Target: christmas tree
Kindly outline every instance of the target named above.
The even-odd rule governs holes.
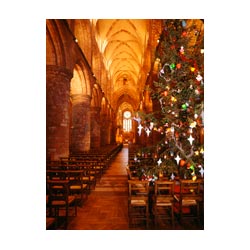
[[[139,169],[140,177],[147,179],[154,180],[164,175],[172,179],[176,177],[195,180],[197,178],[203,177],[204,169],[204,43],[203,20],[198,19],[194,20],[185,20],[176,19],[172,20],[164,20],[163,29],[156,52],[156,61],[158,61],[158,71],[157,80],[146,86],[148,91],[150,91],[153,104],[153,111],[149,113],[138,112],[138,133],[141,134],[143,129],[147,136],[152,136],[153,133],[159,133],[158,140],[155,144],[138,150],[135,156],[135,161]]]

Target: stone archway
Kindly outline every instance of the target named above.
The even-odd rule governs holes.
[[[91,96],[89,95],[90,91],[90,86],[89,86],[88,78],[86,78],[85,73],[83,69],[84,65],[76,64],[73,73],[73,77],[71,81],[70,90],[70,95],[72,102],[72,113],[70,114],[72,123],[71,124],[70,139],[71,144],[70,147],[72,152],[81,152],[86,151],[90,149],[91,138],[90,133],[90,106]]]

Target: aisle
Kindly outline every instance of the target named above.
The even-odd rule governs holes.
[[[118,154],[109,167],[103,175],[100,180],[96,185],[95,191],[93,189],[85,202],[82,207],[78,207],[78,213],[77,217],[71,217],[69,221],[68,229],[71,230],[120,230],[124,230],[128,229],[127,196],[127,177],[126,168],[128,160],[128,149],[125,145],[122,150]]]

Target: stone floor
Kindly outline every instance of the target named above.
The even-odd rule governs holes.
[[[128,149],[125,145],[122,150],[118,154],[96,185],[95,190],[92,190],[88,198],[81,207],[78,207],[77,216],[70,216],[67,230],[132,230],[130,229],[139,230],[146,229],[145,225],[136,225],[132,228],[129,227],[128,218],[128,204],[127,175],[126,168],[128,161]],[[177,220],[175,228],[176,230],[189,229],[203,229],[203,227],[192,221],[190,221],[186,224],[180,225]],[[171,225],[167,224],[161,224],[156,227],[153,222],[152,217],[148,229],[152,230],[161,229],[172,229]]]

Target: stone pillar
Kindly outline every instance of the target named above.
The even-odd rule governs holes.
[[[114,120],[111,122],[111,129],[110,142],[111,144],[115,144],[116,140],[116,124]]]
[[[108,144],[109,128],[109,124],[107,118],[109,117],[105,114],[101,114],[101,146],[104,146]]]
[[[100,112],[101,108],[99,107],[92,107],[90,108],[91,130],[91,148],[99,148],[101,145],[101,139],[100,116]]]
[[[60,157],[68,156],[69,152],[69,100],[70,82],[73,75],[70,71],[62,67],[57,66],[47,65],[46,70],[46,149],[47,159],[56,160]]]
[[[90,148],[90,96],[88,95],[76,94],[75,95],[71,95],[72,101],[72,117],[71,138],[71,148],[72,152],[79,152],[88,151]]]

